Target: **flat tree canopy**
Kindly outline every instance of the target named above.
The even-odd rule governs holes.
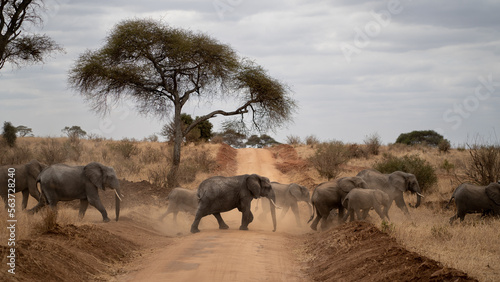
[[[289,88],[284,84],[269,75],[262,67],[247,59],[240,58],[232,48],[205,34],[172,27],[162,22],[146,19],[124,20],[114,27],[107,38],[103,47],[97,50],[88,50],[80,56],[69,73],[69,84],[82,95],[98,114],[110,111],[110,106],[124,98],[133,99],[141,113],[162,118],[171,116],[174,127],[174,140],[173,163],[169,183],[173,185],[177,184],[175,178],[179,163],[182,138],[201,122],[219,115],[228,116],[250,114],[253,127],[263,130],[273,129],[289,122],[296,107],[295,101],[291,98]],[[187,127],[182,127],[181,116],[182,108],[192,96],[210,101],[219,100],[230,100],[239,104],[232,110],[217,109],[200,115]]]

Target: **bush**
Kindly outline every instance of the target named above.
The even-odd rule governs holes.
[[[317,148],[314,155],[308,159],[314,167],[322,177],[325,177],[329,180],[335,178],[340,174],[341,170],[341,165],[345,164],[349,159],[349,152],[344,144],[340,141],[332,141],[330,142],[318,144]]]
[[[300,137],[295,135],[290,135],[286,137],[286,143],[290,145],[300,145],[302,142]]]
[[[305,141],[306,145],[314,147],[312,146],[314,146],[320,143],[318,138],[317,137],[313,135],[308,135],[310,136],[306,136]]]
[[[108,145],[112,151],[113,151],[119,154],[126,159],[130,159],[133,156],[139,154],[139,149],[136,143],[136,142],[133,141],[129,139],[125,138],[126,139],[122,139],[119,143],[113,143]]]
[[[468,145],[469,151],[470,156],[466,162],[466,166],[465,173],[467,178],[466,181],[470,181],[479,185],[487,185],[491,183],[499,180],[498,178],[500,175],[500,145],[479,145],[475,144],[473,145]]]
[[[17,130],[16,129],[10,122],[4,122],[2,136],[8,146],[13,147],[15,146],[17,136],[16,135]]]
[[[364,142],[366,146],[366,152],[369,154],[374,155],[378,155],[380,150],[381,144],[380,136],[376,133],[370,135],[365,138]]]
[[[439,151],[445,153],[449,152],[449,151],[451,147],[451,145],[449,141],[445,139],[443,139],[439,142],[438,147]]]
[[[424,144],[436,147],[444,138],[443,136],[433,130],[425,130],[423,131],[413,131],[409,133],[403,133],[398,136],[396,143],[400,143],[408,145]]]
[[[66,159],[67,153],[64,145],[55,138],[49,138],[42,141],[41,144],[39,155],[37,158],[40,161],[49,165],[60,163],[64,162]]]
[[[383,173],[387,173],[388,174],[397,171],[403,171],[409,173],[414,174],[417,180],[422,191],[423,192],[429,191],[432,186],[436,184],[438,180],[436,175],[435,170],[428,162],[421,158],[416,155],[406,155],[402,157],[397,157],[390,154],[384,154],[383,158],[380,162],[375,163],[374,168]]]

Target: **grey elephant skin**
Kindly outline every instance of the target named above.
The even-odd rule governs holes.
[[[422,196],[420,187],[416,178],[413,174],[397,171],[390,174],[383,174],[376,170],[372,169],[367,169],[358,173],[357,176],[362,178],[367,183],[369,188],[381,190],[388,194],[391,202],[395,202],[397,207],[402,210],[406,215],[410,214],[404,200],[403,193],[407,191],[417,194],[417,202],[414,208],[416,208],[420,205]]]
[[[44,206],[48,204],[55,209],[59,201],[69,201],[79,199],[80,205],[79,216],[83,219],[89,203],[102,213],[103,221],[107,222],[110,221],[106,211],[100,199],[98,191],[110,188],[115,190],[116,214],[116,219],[118,222],[120,209],[121,193],[118,179],[114,170],[112,167],[105,166],[97,162],[93,162],[83,166],[71,166],[63,164],[56,164],[47,168],[40,173],[37,180],[40,184],[41,192],[41,198],[37,206],[30,210],[31,214],[37,212]]]
[[[177,220],[177,216],[178,212],[185,212],[190,214],[195,215],[197,210],[198,204],[198,199],[196,194],[196,190],[187,189],[185,188],[177,187],[172,190],[167,197],[168,202],[168,206],[166,212],[158,219],[162,220],[169,214],[173,213],[173,219],[175,223]]]
[[[500,215],[500,184],[493,182],[486,186],[481,186],[465,183],[458,186],[452,195],[446,207],[447,209],[454,198],[457,211],[455,215],[450,218],[450,225],[459,217],[462,222],[467,213],[477,213],[490,214],[498,216]]]
[[[276,205],[282,208],[282,211],[279,218],[280,220],[284,218],[289,209],[291,209],[295,217],[297,226],[301,226],[300,215],[299,213],[298,202],[305,202],[308,206],[312,214],[312,208],[309,189],[301,185],[295,183],[287,184],[283,184],[276,182],[271,182],[272,188],[275,194],[276,198]],[[262,203],[262,212],[259,218],[266,218],[270,211],[270,206],[268,202],[264,201]]]
[[[343,206],[347,209],[347,212],[343,219],[346,221],[350,216],[350,221],[354,221],[354,216],[355,214],[358,220],[365,220],[370,210],[373,208],[383,221],[386,217],[388,221],[389,219],[388,212],[391,206],[391,202],[388,195],[384,192],[380,190],[374,189],[363,189],[355,188],[350,191],[345,198],[343,202]],[[361,215],[360,210],[364,211]]]
[[[0,181],[1,185],[0,190],[0,194],[4,201],[6,209],[7,208],[8,190],[8,182],[10,178],[9,173],[9,168],[14,168],[15,189],[15,193],[22,192],[22,198],[23,196],[22,205],[22,210],[26,209],[28,201],[30,195],[38,201],[40,198],[40,194],[36,186],[36,180],[39,174],[43,169],[47,167],[45,164],[43,164],[36,160],[31,160],[29,163],[20,165],[5,165],[0,167]]]
[[[338,209],[337,221],[342,222],[344,215],[344,209],[342,202],[350,191],[355,188],[368,188],[367,184],[361,177],[344,177],[331,181],[322,183],[317,186],[312,194],[311,201],[316,213],[316,218],[312,215],[308,222],[313,221],[310,226],[312,230],[317,230],[317,226],[321,219],[321,229],[325,230],[330,226],[331,222],[328,218],[330,216],[330,212],[334,209]]]
[[[201,219],[205,216],[212,214],[217,220],[219,225],[219,229],[228,229],[229,227],[222,218],[220,213],[228,211],[237,208],[242,214],[240,230],[248,230],[248,226],[253,220],[253,215],[251,211],[251,200],[265,197],[272,201],[271,208],[271,212],[273,223],[273,232],[276,228],[275,195],[268,178],[253,174],[249,174],[230,177],[217,176],[206,179],[199,186],[197,192],[197,197],[199,200],[198,208],[190,232],[195,233],[199,232],[198,226]]]

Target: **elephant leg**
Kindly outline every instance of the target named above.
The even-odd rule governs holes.
[[[298,205],[296,202],[294,203],[290,206],[292,211],[295,216],[297,226],[299,226],[300,228],[301,224],[299,212]]]
[[[362,214],[360,209],[355,209],[356,219],[359,220],[363,220],[364,218],[364,209]]]
[[[22,198],[23,196],[22,205],[22,210],[25,210],[26,209],[29,197],[29,190],[25,189],[26,190],[22,190]]]
[[[375,205],[374,208],[376,212],[383,221],[385,217],[385,216],[380,207],[380,206]]]
[[[192,233],[196,233],[201,231],[198,229],[199,223],[201,219],[201,218],[205,216],[200,210],[199,208],[196,213],[195,218],[191,226],[190,232]]]
[[[409,215],[409,212],[407,207],[404,201],[403,194],[400,194],[394,199],[397,207],[401,210],[407,215]]]
[[[290,206],[286,206],[286,205],[282,207],[282,213],[281,211],[280,218],[278,219],[282,220],[285,216],[288,211],[289,207]],[[293,207],[292,210],[293,212]]]
[[[89,203],[97,209],[101,213],[104,222],[109,222],[110,220],[104,207],[100,200],[97,195],[97,197],[88,197],[88,203]]]
[[[449,221],[450,225],[452,225],[454,221],[458,218],[458,214],[453,215],[455,216],[450,217]]]
[[[317,230],[317,226],[321,218],[321,216],[317,211],[317,215],[315,219],[314,217],[314,219],[310,226],[311,229],[316,231]]]
[[[229,229],[229,227],[224,221],[222,218],[220,213],[215,213],[213,214],[214,216],[217,220],[219,225],[219,229]]]
[[[84,216],[88,207],[89,202],[88,201],[87,199],[82,199],[80,200],[79,217],[81,219],[83,219]]]

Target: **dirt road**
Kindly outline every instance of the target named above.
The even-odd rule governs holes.
[[[293,233],[306,232],[288,226],[288,232],[281,231],[278,224],[278,232],[272,232],[272,223],[255,221],[249,225],[250,231],[242,231],[238,230],[241,214],[236,210],[221,214],[231,228],[227,230],[218,230],[216,223],[210,224],[211,218],[204,218],[200,227],[201,232],[196,234],[189,234],[177,237],[173,243],[163,248],[155,250],[152,254],[141,260],[141,265],[136,265],[135,270],[124,277],[120,277],[120,281],[269,281],[308,281],[300,270],[300,263],[296,260],[293,245]],[[287,182],[287,178],[274,168],[274,160],[270,151],[263,149],[239,149],[237,157],[238,169],[236,174],[246,174],[255,173],[268,177],[272,181]]]

